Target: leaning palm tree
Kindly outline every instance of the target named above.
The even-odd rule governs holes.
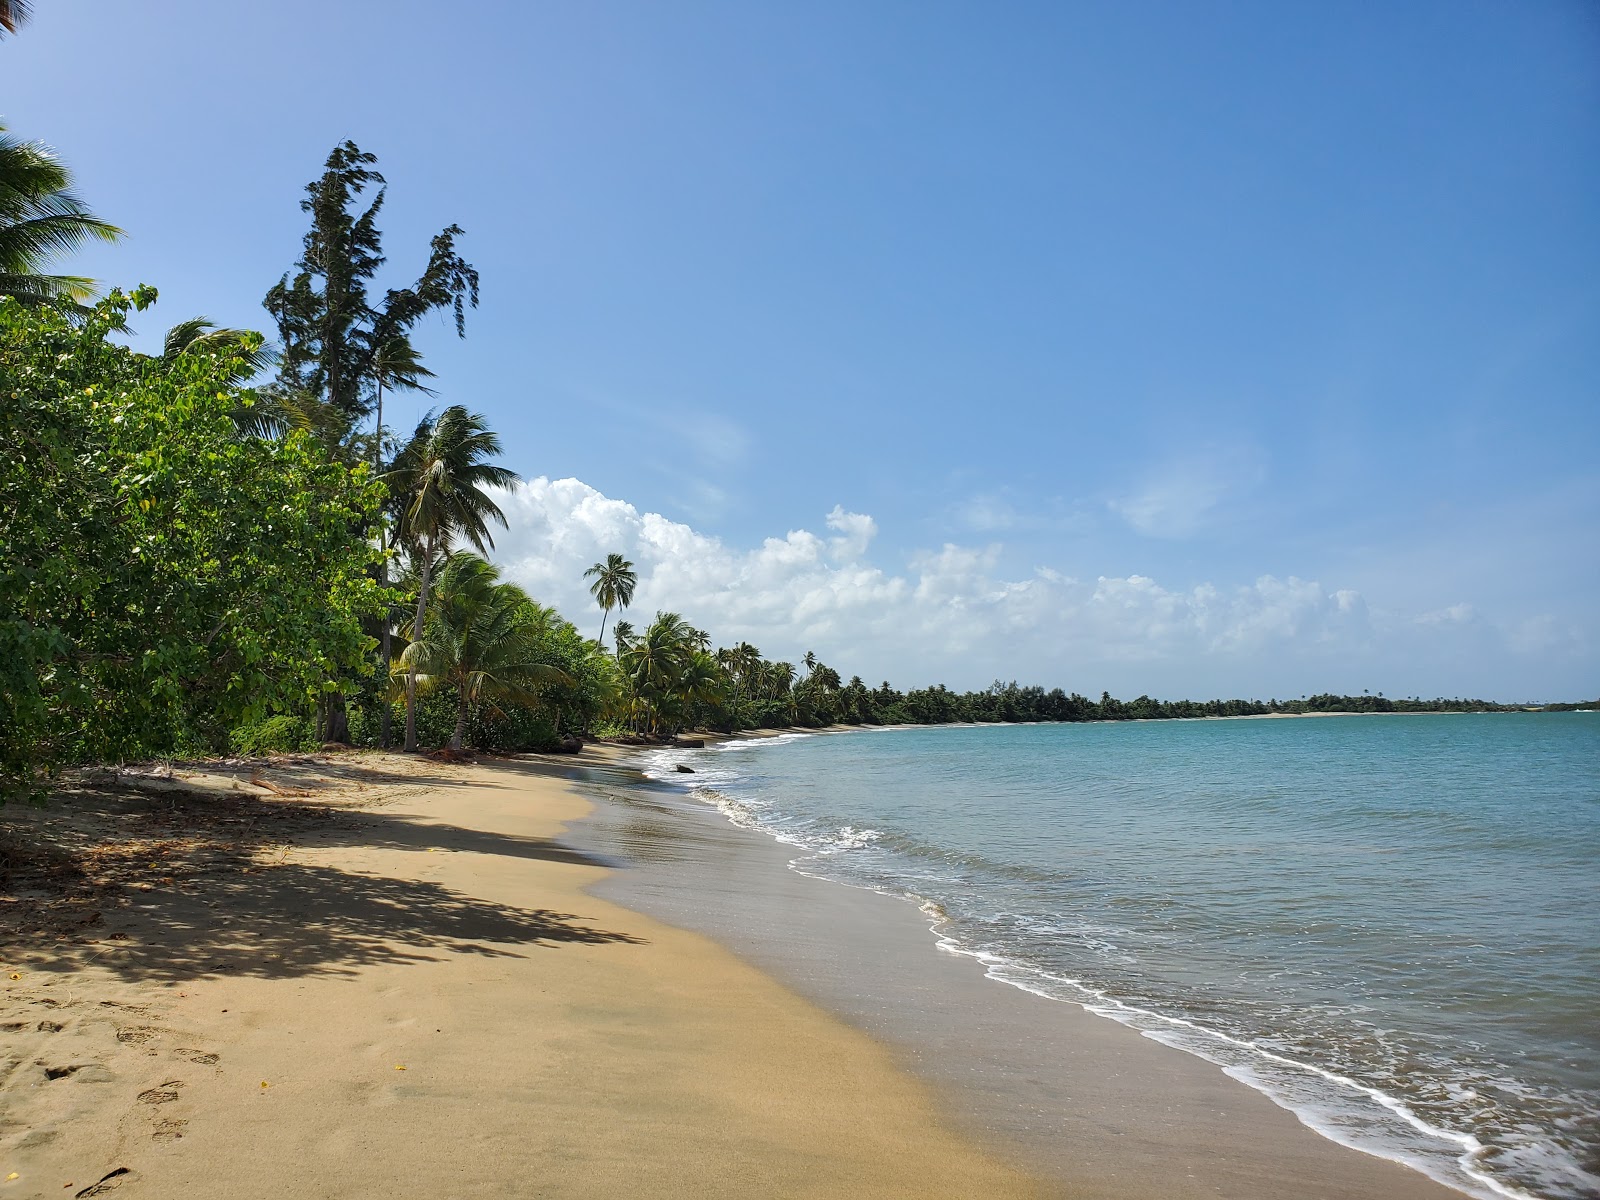
[[[501,700],[530,706],[538,704],[540,687],[572,683],[569,675],[539,658],[550,630],[562,621],[554,611],[533,601],[518,585],[500,581],[498,569],[479,556],[463,551],[450,555],[439,571],[435,604],[424,628],[406,630],[411,639],[397,663],[402,676],[426,690],[436,686],[453,687],[457,696],[457,717],[449,747],[461,751],[470,714],[479,705],[496,707]]]
[[[598,640],[603,644],[605,626],[611,609],[618,606],[625,610],[630,604],[637,584],[637,575],[633,569],[634,564],[618,553],[610,553],[604,563],[596,563],[584,573],[584,578],[594,578],[589,590],[603,612],[602,623]]]
[[[38,142],[24,142],[8,135],[0,124],[0,296],[11,296],[27,304],[64,303],[74,306],[94,295],[94,281],[83,277],[44,273],[50,261],[92,239],[114,241],[123,231],[93,216],[73,191],[70,172],[47,146]],[[17,7],[14,2],[10,11],[14,24]]]
[[[506,525],[505,516],[485,489],[508,486],[519,479],[513,471],[484,461],[500,453],[500,442],[481,415],[469,413],[464,406],[452,405],[436,416],[428,414],[399,452],[390,471],[383,475],[397,508],[397,538],[418,565],[419,583],[413,629],[424,630],[433,571],[438,558],[462,536],[481,553],[493,545],[488,523]],[[407,672],[405,750],[416,750],[416,672]]]

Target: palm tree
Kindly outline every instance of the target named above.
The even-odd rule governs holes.
[[[238,385],[246,383],[272,364],[275,355],[259,333],[241,329],[221,327],[204,316],[198,316],[181,322],[168,330],[161,357],[164,364],[174,365],[187,355],[203,355],[226,356],[236,360],[227,377],[228,383]]]
[[[418,599],[412,628],[423,631],[435,562],[461,535],[481,552],[494,544],[488,528],[490,520],[506,526],[505,516],[484,489],[508,486],[519,478],[513,471],[483,461],[500,453],[500,442],[481,415],[469,413],[463,406],[453,404],[435,417],[431,412],[423,419],[384,477],[398,510],[397,538],[409,550],[419,569]],[[416,751],[416,672],[407,672],[406,752]]]
[[[384,438],[383,401],[385,389],[421,391],[431,397],[437,394],[421,381],[435,374],[422,364],[420,354],[404,333],[388,335],[372,349],[368,369],[374,381],[376,397],[376,416],[372,452],[372,464],[375,473],[381,472]],[[392,667],[392,612],[386,612],[380,628],[380,652],[383,675],[387,679]],[[379,584],[386,592],[389,584],[388,523],[379,521],[380,552]],[[380,715],[380,745],[388,750],[392,739],[390,706],[385,704]]]
[[[44,267],[56,256],[70,252],[89,239],[114,241],[123,231],[93,216],[71,189],[71,174],[46,145],[10,138],[0,124],[0,296],[11,296],[27,304],[63,302],[75,305],[93,295],[94,281],[82,277],[44,274]],[[27,6],[12,3],[0,11],[0,25],[14,31],[16,21],[27,15]]]
[[[685,673],[695,653],[695,631],[678,613],[658,612],[656,618],[641,637],[621,653],[621,664],[632,688],[634,699],[646,712],[652,732],[659,725],[664,703],[676,695],[676,684]]]
[[[436,686],[452,686],[457,692],[457,719],[449,745],[453,751],[461,751],[471,710],[477,705],[507,700],[526,705],[538,704],[538,687],[572,682],[568,674],[556,667],[537,660],[545,635],[560,618],[553,610],[536,603],[517,585],[500,581],[498,568],[477,555],[463,551],[450,555],[439,571],[435,604],[420,635],[414,626],[407,632],[411,639],[397,664],[406,679],[424,690]]]
[[[633,644],[636,632],[631,623],[620,619],[618,625],[613,628],[613,634],[617,649],[616,653],[619,660],[625,651]]]
[[[633,569],[634,564],[618,553],[610,553],[604,563],[596,563],[584,573],[584,578],[594,578],[589,590],[603,611],[602,623],[598,640],[603,644],[605,625],[612,607],[619,606],[625,610],[631,603],[637,582],[637,576]]]
[[[437,393],[421,381],[434,377],[434,373],[422,363],[420,354],[405,334],[389,336],[372,349],[367,369],[375,384],[376,414],[372,459],[375,472],[381,469],[384,426],[383,417],[383,400],[385,388],[391,391],[419,391],[431,397]]]
[[[0,29],[15,36],[19,26],[31,19],[31,0],[0,0]]]

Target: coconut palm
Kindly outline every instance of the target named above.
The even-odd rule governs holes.
[[[14,36],[20,26],[31,18],[32,0],[0,0],[0,29]]]
[[[627,608],[631,603],[637,582],[634,564],[618,553],[610,553],[604,563],[596,563],[584,573],[584,578],[594,580],[589,590],[603,612],[602,623],[598,640],[603,644],[605,624],[613,607]]]
[[[420,353],[404,333],[387,337],[372,349],[367,364],[367,370],[374,384],[376,414],[372,459],[375,471],[381,468],[384,429],[383,402],[385,389],[392,391],[419,391],[431,397],[437,393],[422,382],[435,374],[422,363]]]
[[[39,142],[24,142],[6,134],[4,125],[0,125],[0,296],[11,296],[27,304],[66,303],[74,305],[93,296],[94,282],[84,277],[46,274],[44,269],[55,257],[72,251],[88,240],[114,241],[123,231],[93,216],[71,189],[71,174],[50,148]],[[0,25],[12,30],[19,15],[26,16],[27,8],[12,1],[8,19],[0,19]]]
[[[626,650],[633,644],[636,633],[635,629],[630,622],[619,620],[617,626],[613,627],[613,634],[616,645],[616,654],[619,660]]]
[[[451,555],[439,569],[435,602],[419,637],[414,627],[406,631],[410,639],[397,664],[404,679],[415,678],[422,690],[437,686],[454,687],[458,697],[457,718],[449,748],[460,752],[473,708],[503,700],[530,706],[538,703],[538,689],[547,685],[571,683],[570,677],[557,667],[539,661],[539,651],[551,627],[561,620],[554,610],[536,603],[517,585],[500,581],[498,569],[478,555],[463,551]]]
[[[422,364],[420,354],[405,334],[388,333],[372,348],[367,369],[375,384],[376,416],[372,450],[373,472],[381,471],[384,436],[383,403],[385,389],[419,391],[430,396],[437,394],[422,382],[424,378],[432,378],[434,373]],[[380,629],[380,653],[383,675],[387,678],[392,668],[392,614],[386,614]],[[387,590],[389,581],[388,542],[388,522],[379,522],[380,549],[383,553],[379,569],[379,585]],[[384,704],[380,719],[380,745],[387,750],[391,743],[391,716],[389,706]]]
[[[460,536],[481,552],[493,545],[488,523],[507,524],[503,513],[485,489],[508,486],[519,478],[513,471],[484,461],[500,453],[500,442],[481,415],[469,413],[464,406],[452,405],[436,416],[427,414],[384,477],[397,508],[397,540],[408,549],[419,570],[418,598],[412,628],[424,629],[432,577],[438,556],[449,551]],[[416,750],[416,673],[407,672],[407,709],[405,750]]]
[[[677,683],[685,673],[695,653],[695,631],[678,613],[658,612],[656,618],[643,634],[621,653],[621,664],[631,686],[634,698],[645,714],[652,732],[660,725],[664,707],[677,695]]]
[[[177,364],[184,356],[210,355],[217,357],[228,357],[236,361],[227,376],[228,382],[237,385],[246,383],[270,366],[274,359],[273,353],[260,334],[253,331],[218,326],[203,315],[179,323],[169,329],[164,341],[162,361],[169,365]]]

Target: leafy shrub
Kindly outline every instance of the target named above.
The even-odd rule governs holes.
[[[314,722],[306,717],[280,714],[256,723],[234,729],[229,736],[230,745],[236,754],[261,755],[274,752],[310,751],[318,748]]]

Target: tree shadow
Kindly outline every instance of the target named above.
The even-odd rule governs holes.
[[[66,972],[91,959],[130,980],[181,980],[220,975],[298,976],[350,974],[367,965],[436,960],[451,952],[507,958],[566,944],[638,944],[639,938],[593,926],[576,914],[489,902],[422,879],[398,879],[289,860],[290,848],[351,847],[500,856],[590,866],[612,864],[554,841],[425,821],[387,812],[235,792],[151,794],[121,790],[84,790],[60,796],[47,810],[11,807],[0,811],[0,861],[6,868],[0,890],[9,902],[0,906],[0,955],[27,959],[34,970]]]
[[[149,919],[135,921],[138,933],[103,940],[89,953],[79,945],[63,946],[32,963],[34,971],[71,971],[88,957],[128,980],[184,981],[211,976],[251,976],[269,978],[352,975],[366,966],[432,961],[462,953],[493,958],[525,958],[528,951],[568,944],[640,944],[641,938],[588,925],[581,916],[538,908],[519,908],[475,898],[431,882],[355,874],[325,866],[285,863],[253,866],[213,877],[187,892],[148,893],[143,906]]]

